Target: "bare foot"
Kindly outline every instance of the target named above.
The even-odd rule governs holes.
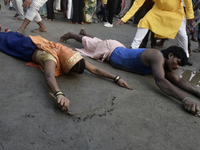
[[[198,48],[191,51],[198,53],[200,52],[200,47],[199,46]]]
[[[62,36],[61,36],[59,41],[62,42],[66,42],[69,38],[70,40],[70,35],[73,34],[73,31],[71,31],[67,33]]]
[[[43,20],[50,21],[51,21],[51,19],[46,18]]]
[[[83,28],[82,27],[79,33],[79,35],[85,35],[86,36],[87,35],[85,29]]]
[[[163,48],[163,44],[159,42],[155,44],[157,45],[157,46],[161,48]]]

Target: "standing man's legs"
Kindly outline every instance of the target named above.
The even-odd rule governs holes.
[[[118,2],[120,0],[108,0],[107,2],[107,6],[109,13],[108,11],[108,16],[107,21],[109,21],[105,23],[104,26],[107,27],[113,27],[113,18],[115,14],[117,8]]]
[[[131,48],[134,49],[139,48],[140,45],[142,41],[146,35],[149,29],[141,28],[140,29],[138,26],[137,31],[135,35],[135,39],[134,37],[133,41],[131,45]]]
[[[191,60],[189,59],[188,44],[188,37],[186,31],[186,26],[185,17],[183,17],[182,23],[176,36],[176,38],[178,42],[178,46],[183,48],[183,49],[185,52],[188,59],[188,61],[187,65],[191,65],[193,64]]]
[[[16,11],[18,15],[19,16],[13,17],[13,19],[18,20],[24,20],[25,19],[24,12],[22,5],[23,4],[23,0],[13,0],[13,3],[15,7]]]
[[[36,30],[38,31],[34,30],[33,31],[33,32],[37,32],[41,31],[42,32],[46,32],[47,30],[42,21],[42,19],[39,13],[38,12],[40,8],[46,1],[47,0],[33,0],[32,4],[30,6],[27,11],[26,16],[25,14],[25,19],[23,23],[18,31],[23,33],[29,23],[34,20],[34,22],[35,20],[40,27]]]

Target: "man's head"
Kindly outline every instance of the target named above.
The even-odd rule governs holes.
[[[58,54],[59,58],[62,71],[67,74],[70,72],[77,73],[81,74],[81,72],[82,74],[85,68],[85,62],[82,56],[78,53],[69,48],[65,47],[65,48],[59,50]]]
[[[84,59],[82,59],[76,63],[72,68],[70,71],[71,72],[75,73],[82,74],[85,68],[85,63]]]
[[[170,46],[170,47],[166,49],[161,51],[162,52],[164,57],[167,59],[167,63],[170,70],[172,70],[177,69],[177,66],[185,66],[187,63],[187,57],[184,51],[181,47],[175,46]]]

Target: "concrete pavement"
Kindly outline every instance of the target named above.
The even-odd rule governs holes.
[[[195,117],[184,110],[181,103],[165,95],[158,89],[152,76],[143,76],[112,68],[109,64],[96,61],[86,57],[83,57],[93,64],[114,74],[119,75],[133,87],[133,90],[128,90],[116,85],[113,81],[104,79],[93,75],[86,71],[81,75],[70,76],[64,75],[57,77],[58,84],[60,88],[71,102],[70,109],[72,113],[78,114],[79,117],[71,117],[59,110],[53,98],[48,94],[49,90],[45,82],[43,72],[38,68],[26,66],[24,62],[0,52],[0,111],[0,150],[68,150],[162,150],[198,150],[200,146],[199,138],[200,128],[200,118]],[[136,31],[136,27],[131,24],[126,24],[111,28],[105,28],[102,23],[96,23],[88,25],[74,25],[69,23],[64,19],[62,14],[56,14],[56,22],[43,21],[48,30],[47,33],[32,34],[30,30],[38,28],[37,24],[33,21],[27,28],[25,35],[39,35],[47,39],[55,42],[59,42],[59,37],[72,29],[77,34],[83,26],[88,33],[103,39],[116,39],[129,48]],[[179,74],[189,80],[197,87],[200,79],[199,71],[200,53],[193,53],[191,58],[194,62],[193,66],[180,67]],[[5,7],[2,0],[1,1],[0,22],[3,31],[8,28],[15,32],[23,22],[12,19],[16,11],[10,11],[6,5]],[[70,40],[66,43],[61,43],[67,46],[73,48],[77,47],[82,48],[81,44],[73,40]],[[184,91],[183,92],[189,97],[200,105],[200,99]],[[176,40],[169,40],[165,42],[165,47],[176,44]],[[192,42],[192,49],[197,48],[197,43]]]

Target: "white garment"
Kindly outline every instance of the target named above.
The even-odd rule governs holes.
[[[27,11],[25,18],[31,21],[33,21],[33,20],[37,22],[43,21],[42,20],[42,19],[39,13],[39,11],[40,9],[47,0],[33,0],[32,4],[30,6]]]
[[[186,25],[185,18],[183,15],[183,18],[182,23],[176,36],[176,37],[178,44],[179,47],[182,47],[185,52],[187,56],[188,57],[189,57],[188,48],[188,39],[186,31]],[[143,28],[137,28],[137,31],[134,39],[133,40],[132,44],[131,45],[132,49],[140,48],[139,47],[142,41],[146,35],[149,29]]]
[[[60,0],[55,0],[55,10],[61,10]]]
[[[23,14],[25,14],[22,6],[23,2],[23,0],[13,0],[13,4],[16,11],[18,15],[18,19],[19,17],[22,21],[23,20],[25,19],[25,15]]]

